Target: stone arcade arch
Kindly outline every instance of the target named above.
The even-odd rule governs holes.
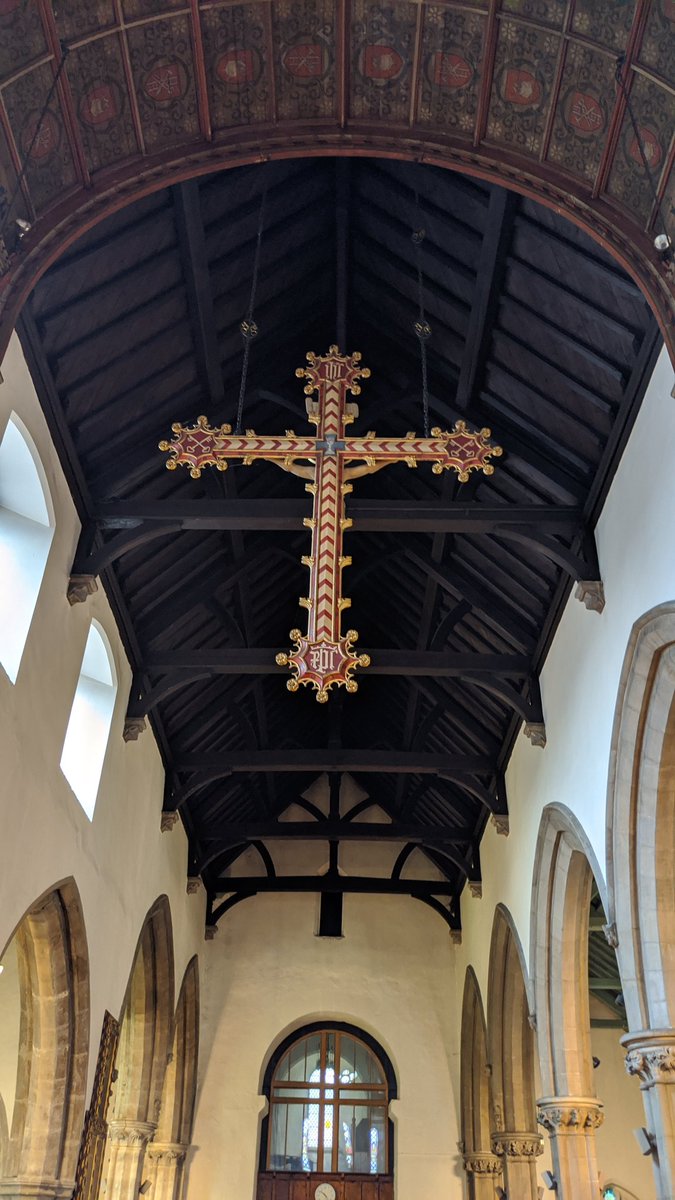
[[[552,806],[545,810],[540,828],[534,874],[532,916],[532,963],[535,992],[540,1066],[544,1098],[539,1101],[539,1120],[550,1134],[556,1179],[562,1196],[569,1200],[595,1200],[599,1192],[595,1131],[603,1120],[602,1107],[595,1095],[590,1034],[590,1016],[588,982],[588,941],[590,900],[594,877],[602,891],[602,876],[583,831],[573,815]]]
[[[675,947],[675,873],[672,862],[675,831],[675,603],[667,603],[647,613],[635,623],[629,640],[620,681],[613,734],[608,793],[608,917],[615,927],[617,952],[630,1031],[625,1039],[628,1071],[640,1078],[649,1127],[656,1139],[655,1173],[659,1198],[673,1197],[675,1186]]]
[[[20,1013],[16,1083],[13,1111],[7,1113],[5,1164],[0,1182],[0,1195],[11,1200],[24,1196],[65,1197],[72,1195],[85,1102],[89,1032],[89,984],[87,943],[79,894],[73,880],[67,880],[46,894],[29,909],[18,926],[12,941],[16,951]]]
[[[535,1046],[522,952],[510,916],[502,905],[497,906],[493,925],[489,967],[487,1040],[489,1060],[492,1065],[494,1120],[491,1149],[503,1159],[506,1194],[526,1200],[537,1197],[536,1159],[542,1152],[542,1139],[537,1130],[535,1095]]]
[[[164,1081],[159,1120],[153,1141],[148,1145],[145,1175],[152,1182],[152,1200],[177,1200],[181,1196],[186,1155],[192,1136],[197,1076],[199,1030],[199,985],[198,962],[195,956],[189,963],[184,976],[176,1008],[172,1045]]]
[[[174,970],[172,928],[168,899],[163,895],[157,900],[146,917],[137,947],[122,1011],[120,1037],[116,1061],[117,1078],[111,1099],[111,1116],[108,1123],[108,1146],[104,1171],[106,1200],[135,1200],[144,1181],[143,1173],[146,1145],[155,1135],[160,1115],[162,1093],[172,1037],[173,1023]]]
[[[490,1070],[487,1054],[487,1034],[483,1004],[474,970],[469,966],[466,973],[462,1011],[461,1040],[461,1132],[464,1166],[467,1173],[469,1200],[493,1200],[496,1179],[502,1174],[502,1159],[493,1152],[491,1143],[492,1109]]]

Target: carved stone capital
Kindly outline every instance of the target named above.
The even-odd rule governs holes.
[[[604,1117],[602,1106],[598,1100],[592,1097],[548,1097],[537,1101],[537,1120],[550,1134],[573,1133],[583,1133],[597,1128],[603,1123]]]
[[[478,899],[482,898],[482,881],[468,880],[468,885],[471,896]]]
[[[108,1138],[113,1144],[143,1147],[150,1141],[156,1129],[156,1124],[152,1122],[136,1122],[124,1120],[113,1120],[108,1123]]]
[[[487,1152],[478,1151],[463,1154],[463,1163],[465,1171],[470,1174],[495,1176],[502,1174],[502,1161],[498,1155]]]
[[[200,876],[188,876],[186,886],[186,891],[188,895],[198,894],[202,883]]]
[[[462,934],[461,929],[450,929],[450,939],[453,945],[457,945],[458,946],[462,944]]]
[[[657,1084],[675,1084],[675,1030],[657,1030],[638,1033],[629,1033],[620,1040],[626,1049],[626,1069],[629,1074],[638,1076],[643,1087],[647,1088]]]
[[[123,740],[127,743],[131,741],[137,741],[141,733],[143,733],[146,727],[146,721],[144,717],[127,717],[125,719],[123,729]]]
[[[491,819],[498,835],[504,836],[508,836],[509,832],[509,816],[505,813],[492,813]]]
[[[177,811],[165,810],[161,814],[161,819],[160,826],[161,832],[170,832],[174,827],[178,821],[179,815]]]
[[[533,1159],[543,1153],[543,1140],[540,1134],[530,1132],[508,1131],[502,1131],[492,1136],[492,1147],[494,1154],[503,1157],[515,1159]]]
[[[605,604],[604,586],[601,580],[582,580],[578,582],[574,597],[582,602],[589,611],[594,611],[600,613],[604,610]]]
[[[177,1164],[183,1162],[185,1158],[187,1149],[185,1145],[177,1143],[161,1143],[151,1142],[147,1147],[146,1152],[148,1159],[158,1164],[167,1166],[171,1164]]]
[[[211,941],[215,939],[219,927],[215,924],[207,924],[205,928],[205,941]]]
[[[72,606],[78,603],[83,603],[91,595],[97,592],[98,588],[97,577],[89,575],[71,575],[69,581],[67,589],[67,599]]]
[[[524,734],[530,741],[533,746],[539,748],[545,748],[547,740],[546,737],[546,728],[544,723],[534,722],[526,722],[523,727]]]

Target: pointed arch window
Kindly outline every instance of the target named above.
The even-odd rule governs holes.
[[[54,531],[53,508],[40,461],[29,435],[16,415],[11,414],[0,443],[0,606],[0,662],[12,683],[16,682],[45,570]]]
[[[60,766],[78,800],[91,821],[93,817],[111,726],[117,687],[112,655],[108,641],[97,622],[92,621],[89,631],[64,743]]]

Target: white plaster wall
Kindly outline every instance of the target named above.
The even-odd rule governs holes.
[[[201,1070],[197,1104],[193,1153],[189,1170],[188,1200],[253,1200],[260,1124],[264,1108],[260,1081],[270,1053],[289,1031],[313,1020],[341,1020],[360,1026],[377,1038],[392,1059],[398,1079],[399,1099],[391,1105],[396,1127],[396,1200],[461,1199],[463,1192],[457,1149],[460,1132],[453,1082],[458,1075],[459,1013],[454,1004],[454,951],[444,921],[408,897],[345,896],[343,939],[316,938],[317,897],[291,894],[250,898],[228,913],[203,960]]]
[[[597,861],[596,879],[604,898],[606,866],[605,826],[609,753],[619,679],[630,631],[635,621],[652,607],[675,598],[675,402],[672,397],[673,371],[664,349],[660,357],[596,529],[599,559],[607,600],[603,614],[588,611],[571,595],[540,678],[548,741],[545,750],[534,748],[520,733],[506,775],[511,834],[505,839],[489,824],[482,842],[483,900],[472,900],[465,891],[462,898],[463,942],[460,959],[473,965],[486,995],[490,929],[496,904],[502,902],[512,914],[526,960],[529,964],[531,893],[536,845],[542,810],[551,803],[565,806],[577,817],[587,836]]]
[[[88,940],[91,987],[91,1033],[89,1080],[91,1084],[104,1009],[119,1015],[144,915],[160,894],[167,893],[172,911],[177,992],[187,961],[203,947],[204,895],[186,896],[186,839],[179,825],[170,833],[159,833],[164,773],[152,733],[146,732],[137,743],[123,743],[122,730],[130,683],[130,670],[102,587],[86,603],[71,608],[66,598],[66,586],[80,525],[18,343],[14,336],[2,366],[3,383],[0,387],[0,437],[12,409],[18,413],[34,440],[43,463],[55,511],[56,530],[19,674],[14,687],[0,668],[0,954],[29,906],[58,882],[72,876],[80,892]],[[91,618],[99,620],[111,642],[119,685],[112,726],[93,822],[88,821],[59,767],[60,756]]]

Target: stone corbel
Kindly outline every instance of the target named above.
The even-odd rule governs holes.
[[[491,813],[491,819],[498,835],[504,836],[508,836],[509,832],[509,816],[505,813]]]
[[[580,580],[575,591],[575,598],[582,602],[587,610],[602,613],[605,606],[605,600],[604,587],[601,580]]]
[[[98,583],[95,576],[87,575],[74,574],[70,576],[67,588],[67,599],[72,607],[76,604],[85,602],[89,596],[97,592],[98,588]]]

